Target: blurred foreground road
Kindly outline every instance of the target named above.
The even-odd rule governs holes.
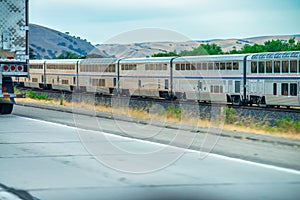
[[[80,120],[83,124],[80,129],[71,126],[72,122],[66,113],[55,112],[51,113],[62,123],[47,122],[39,119],[34,119],[18,116],[18,107],[12,115],[0,116],[0,195],[10,193],[21,199],[61,200],[66,199],[78,200],[119,199],[224,199],[300,199],[300,171],[275,166],[256,163],[214,154],[210,154],[201,160],[198,152],[193,150],[186,150],[176,159],[170,159],[168,163],[163,162],[183,150],[151,142],[118,136],[84,128],[91,120],[83,116]],[[117,151],[109,148],[112,145],[123,151]],[[97,152],[99,149],[99,155],[92,155],[88,152]],[[166,133],[175,131],[174,130],[160,130]],[[161,152],[156,156],[148,156],[156,152]],[[48,115],[41,112],[32,115]],[[33,195],[29,197],[24,197],[24,193]],[[19,108],[23,111],[30,108]],[[108,128],[109,124],[101,126]],[[161,150],[168,148],[167,152]],[[295,150],[295,156],[299,153]],[[242,145],[238,148],[243,149]]]

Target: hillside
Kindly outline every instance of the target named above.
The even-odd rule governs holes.
[[[84,56],[97,54],[101,57],[143,57],[150,56],[155,53],[164,52],[162,53],[175,51],[179,52],[183,50],[191,50],[201,44],[214,43],[221,46],[223,52],[227,52],[235,48],[237,50],[241,49],[245,45],[262,44],[268,40],[281,40],[286,41],[292,37],[295,37],[296,41],[300,41],[300,35],[265,36],[240,39],[215,39],[202,41],[202,40],[182,42],[150,42],[127,44],[99,44],[95,47],[85,39],[73,36],[67,33],[64,33],[38,25],[30,24],[30,47],[36,59],[51,59],[56,58],[61,54],[67,51],[74,53],[80,56]]]
[[[68,51],[76,54],[80,56],[85,56],[91,54],[98,54],[103,57],[107,57],[107,55],[96,48],[91,44],[84,39],[78,38],[80,37],[71,36],[67,34],[38,25],[30,24],[29,29],[29,46],[35,56],[36,59],[42,59],[40,58],[49,59],[56,58],[64,52]]]
[[[249,38],[239,39],[219,39],[200,41],[175,42],[160,42],[125,44],[108,44],[96,45],[99,50],[105,52],[110,55],[113,55],[117,57],[142,57],[151,56],[152,54],[162,52],[162,53],[175,51],[179,52],[183,50],[193,50],[191,49],[197,47],[201,44],[207,44],[207,43],[211,44],[215,43],[221,47],[223,52],[228,52],[233,49],[239,50],[245,45],[262,44],[266,41],[271,40],[276,40],[278,39],[284,41],[288,41],[291,37],[295,37],[296,41],[300,41],[300,35],[284,35],[280,36],[266,36]]]

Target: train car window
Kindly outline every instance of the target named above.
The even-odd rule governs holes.
[[[92,79],[92,86],[98,87],[96,86],[105,87],[105,79]]]
[[[260,61],[259,64],[259,73],[265,73],[265,62],[264,61]]]
[[[266,73],[272,73],[272,61],[267,61],[266,64]]]
[[[32,78],[32,82],[38,82],[38,78]]]
[[[186,70],[191,70],[191,66],[190,63],[187,63],[186,66]]]
[[[219,86],[219,93],[223,93],[223,86]]]
[[[30,69],[43,69],[43,65],[39,64],[30,64]]]
[[[137,65],[135,63],[132,68],[132,70],[137,70]]]
[[[210,87],[210,92],[213,93],[214,93],[214,86],[212,84]]]
[[[191,64],[191,70],[196,70],[196,64]]]
[[[225,70],[225,63],[220,63],[220,70]]]
[[[207,63],[202,63],[202,70],[207,70]]]
[[[162,68],[162,64],[156,64],[156,70],[162,71],[163,67]]]
[[[183,63],[181,63],[181,70],[185,70],[185,64]]]
[[[219,63],[215,63],[214,66],[214,70],[219,70],[220,68],[220,67]]]
[[[227,62],[226,65],[227,70],[232,70],[232,63],[231,62]]]
[[[146,64],[146,68],[144,69],[148,70],[151,70],[151,64]]]
[[[73,77],[73,83],[75,86],[76,82],[76,77]]]
[[[150,66],[150,70],[154,70],[153,71],[157,69],[156,64],[150,64],[151,68]]]
[[[281,95],[286,95],[287,97],[288,93],[288,83],[282,83],[281,88]]]
[[[180,70],[180,64],[176,64],[176,70]]]
[[[290,63],[290,73],[297,73],[297,61],[295,60],[291,60]]]
[[[280,61],[274,61],[274,73],[280,73]]]
[[[214,68],[214,64],[212,63],[208,63],[208,70],[213,70]]]
[[[201,67],[201,63],[197,63],[197,70],[201,70],[202,68]]]
[[[290,95],[293,96],[297,96],[297,84],[291,83],[290,86]]]
[[[69,83],[69,81],[68,80],[64,80],[63,78],[62,83],[63,84],[68,85]]]
[[[282,73],[289,73],[289,61],[282,61]]]
[[[57,76],[57,83],[59,83],[60,79],[59,80],[59,76]]]
[[[71,64],[49,64],[45,67],[48,69],[59,70],[75,70],[75,65]]]
[[[128,66],[127,70],[132,70],[133,69],[133,65],[132,64],[128,64]]]
[[[163,64],[163,70],[167,70],[167,64]]]
[[[141,80],[138,80],[138,88],[141,88],[142,87],[142,83]]]
[[[106,84],[105,83],[105,79],[100,79],[101,85],[101,86],[105,86]]]
[[[257,62],[251,62],[251,73],[257,73]]]
[[[239,63],[237,62],[233,62],[233,70],[239,70]]]
[[[214,86],[214,92],[216,93],[220,93],[220,86]]]
[[[137,70],[137,65],[135,64],[123,64],[125,65],[121,65],[121,69],[124,70]],[[102,65],[101,68],[104,68],[100,71],[111,72],[115,72],[115,65],[111,65],[107,66],[108,65]],[[146,69],[147,71],[147,67],[146,65]]]
[[[111,64],[110,67],[111,67],[111,71],[109,72],[116,72],[116,68],[115,64]]]
[[[110,67],[108,66],[104,66],[104,72],[110,72]]]
[[[277,83],[273,83],[273,95],[277,95]]]

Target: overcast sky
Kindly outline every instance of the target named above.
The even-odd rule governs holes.
[[[29,0],[30,8],[30,23],[41,25],[63,32],[70,32],[70,34],[86,39],[94,44],[122,42],[143,42],[149,40],[157,40],[164,41],[191,39],[195,40],[216,39],[239,38],[267,35],[294,34],[300,34],[300,0],[167,0],[55,0]],[[126,35],[126,32],[128,37],[118,40],[118,35]]]

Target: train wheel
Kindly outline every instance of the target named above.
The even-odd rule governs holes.
[[[13,106],[15,105],[7,103],[3,103],[1,104],[0,105],[0,113],[3,114],[11,114],[13,109]]]

